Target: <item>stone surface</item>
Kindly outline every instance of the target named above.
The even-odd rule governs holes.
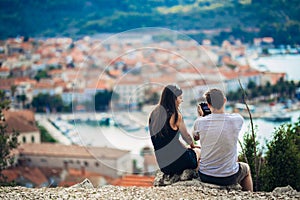
[[[103,200],[110,199],[119,199],[123,200],[131,199],[135,200],[148,199],[156,199],[160,200],[165,199],[220,199],[229,200],[234,199],[238,200],[249,199],[300,199],[300,193],[295,190],[290,186],[276,188],[271,192],[245,192],[240,190],[240,186],[234,186],[224,187],[203,183],[196,178],[195,177],[192,171],[188,171],[183,175],[178,175],[175,177],[167,177],[169,182],[174,181],[172,184],[164,187],[124,187],[107,185],[94,188],[90,181],[86,179],[82,182],[74,185],[68,188],[56,187],[58,188],[37,188],[33,189],[22,187],[0,187],[0,200],[11,200],[22,199],[26,200],[37,199],[61,199],[59,200],[68,199],[99,199]],[[164,175],[161,173],[157,173],[157,178],[161,181]]]
[[[164,186],[171,185],[179,181],[185,181],[194,179],[198,178],[197,172],[195,170],[189,169],[187,169],[183,171],[182,174],[178,175],[177,174],[171,175],[164,174],[164,173],[159,170],[156,171],[154,182],[154,186]]]
[[[69,188],[82,188],[89,189],[93,189],[94,187],[90,180],[88,179],[86,179],[80,183],[74,185]]]
[[[198,176],[198,174],[196,170],[189,169],[185,169],[182,174],[178,175],[176,174],[172,176],[171,175],[167,175],[162,172],[159,170],[156,172],[154,182],[154,186],[165,186],[169,185],[184,186],[192,186],[205,187],[213,189],[223,190],[224,189],[228,191],[233,190],[241,190],[241,186],[239,184],[227,186],[220,186],[212,184],[203,183]]]
[[[151,187],[147,188],[139,187],[123,187],[106,185],[96,188],[64,188],[60,187],[56,188],[42,188],[32,189],[21,187],[0,187],[0,199],[6,200],[25,199],[23,200],[40,199],[104,199],[131,199],[135,200],[140,199],[156,199],[160,200],[165,199],[222,199],[226,200],[237,199],[243,200],[244,199],[300,199],[300,193],[290,187],[289,190],[279,188],[270,193],[262,192],[246,192],[234,190],[229,191],[224,189],[222,190],[216,188],[202,187],[198,185],[194,186],[189,186],[173,185],[162,187]]]

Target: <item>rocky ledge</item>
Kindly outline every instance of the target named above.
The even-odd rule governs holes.
[[[155,178],[153,187],[124,187],[107,185],[95,188],[87,178],[82,182],[74,185],[68,188],[64,188],[60,187],[56,188],[46,188],[32,189],[21,187],[0,187],[0,199],[7,199],[11,200],[16,199],[144,199],[222,199],[296,199],[300,199],[300,193],[295,190],[290,186],[275,188],[273,192],[247,192],[241,191],[241,185],[221,186],[203,183],[199,178],[196,171],[192,170],[186,170],[181,174],[172,176],[164,174],[160,171],[157,171]]]
[[[0,187],[0,199],[10,200],[19,199],[64,199],[130,199],[194,199],[250,199],[300,199],[300,192],[298,192],[289,186],[274,189],[274,192],[244,192],[235,188],[225,187],[221,187],[209,184],[205,184],[196,179],[184,181],[180,181],[168,186],[160,187],[155,186],[146,188],[142,187],[128,187],[112,186],[108,185],[95,188],[87,178],[85,181],[68,188],[64,188],[60,187],[56,188],[43,188],[31,189],[23,187]]]
[[[262,192],[255,192],[251,193],[249,192],[221,190],[190,185],[186,186],[180,185],[175,186],[155,187],[146,188],[136,187],[103,186],[96,188],[48,188],[32,189],[21,187],[0,187],[0,199],[10,200],[17,199],[42,199],[40,200],[49,199],[120,199],[189,199],[240,199],[300,199],[300,194],[289,186],[281,188],[277,188],[272,192],[268,193]]]

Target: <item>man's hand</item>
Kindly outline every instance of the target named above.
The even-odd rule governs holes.
[[[204,114],[202,109],[200,105],[198,105],[197,108],[198,114],[199,116],[203,116]]]
[[[194,140],[197,141],[200,139],[199,136],[200,135],[193,135]]]

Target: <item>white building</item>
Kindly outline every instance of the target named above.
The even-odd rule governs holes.
[[[137,106],[139,102],[143,102],[144,100],[145,92],[148,87],[145,83],[142,77],[128,74],[127,74],[122,77],[116,82],[114,87],[113,92],[117,94],[119,98],[118,101],[119,105],[124,106],[128,106],[133,107]]]
[[[13,130],[19,132],[18,141],[20,143],[31,143],[29,144],[36,143],[40,143],[41,141],[40,134],[39,130],[36,125],[34,114],[32,111],[28,110],[20,110],[16,111],[5,111],[4,114],[5,118],[7,126],[8,124],[7,131],[9,133],[13,133]]]
[[[68,168],[72,168],[84,170],[92,172],[96,172],[110,177],[115,178],[119,177],[125,174],[132,174],[132,163],[130,155],[130,151],[116,149],[112,148],[104,147],[89,147],[74,145],[64,145],[55,143],[42,143],[40,144],[23,144],[18,148],[19,152],[19,161],[23,163],[25,162],[27,166],[48,167],[57,167],[66,169]]]

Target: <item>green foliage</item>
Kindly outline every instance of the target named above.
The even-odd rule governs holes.
[[[267,143],[267,150],[264,156],[262,153],[262,150],[258,150],[259,144],[253,142],[258,140],[256,138],[257,126],[255,129],[254,139],[249,129],[244,135],[244,140],[242,146],[243,153],[239,155],[239,160],[248,163],[250,167],[254,187],[254,191],[271,191],[277,187],[283,187],[289,185],[295,189],[299,191],[300,187],[300,117],[298,121],[293,124],[289,124],[291,123],[281,125],[280,127],[276,129],[272,140]],[[256,151],[259,151],[255,157],[254,148],[256,145]],[[256,170],[255,163],[255,159],[257,159],[257,173]]]
[[[63,102],[60,95],[55,95],[43,94],[39,93],[36,97],[33,98],[32,103],[33,108],[35,108],[36,112],[48,112],[46,111],[53,112],[59,112],[63,111],[64,107]]]
[[[258,127],[256,126],[254,130],[254,139],[252,133],[253,132],[249,129],[244,133],[243,140],[242,148],[243,150],[242,154],[239,155],[239,161],[245,162],[249,164],[251,170],[252,180],[253,178],[254,191],[259,191],[261,186],[260,176],[262,161],[262,150],[259,150],[259,144],[257,139],[257,135],[256,135]],[[258,170],[256,173],[256,168],[255,163],[257,162],[258,164]],[[255,155],[255,150],[259,153],[256,153],[258,155]],[[256,149],[253,148],[256,147]]]
[[[148,104],[154,105],[158,103],[159,101],[160,96],[157,92],[151,93],[150,94],[146,92],[145,93],[145,103]]]
[[[48,132],[43,126],[39,125],[38,126],[38,127],[40,131],[41,136],[41,140],[42,144],[44,142],[51,143],[55,143],[57,142]]]
[[[267,144],[267,149],[265,161],[265,165],[263,169],[263,177],[262,175],[263,183],[263,191],[272,191],[276,187],[280,187],[288,185],[299,191],[300,189],[300,117],[298,121],[293,124],[284,124],[275,130],[274,136],[272,140]]]
[[[0,90],[0,185],[7,185],[7,177],[5,177],[2,173],[2,171],[14,162],[14,158],[10,153],[12,149],[17,148],[18,144],[17,138],[19,134],[17,131],[13,131],[12,133],[8,133],[7,130],[7,125],[5,122],[5,118],[3,112],[3,111],[8,110],[10,101],[6,100],[5,97],[4,92]]]
[[[241,89],[239,88],[238,90],[234,92],[235,91],[229,91],[227,95],[226,95],[228,100],[231,101],[240,101],[242,98],[242,94],[243,94]]]
[[[26,100],[27,100],[27,96],[24,94],[20,94],[16,96],[17,101],[18,103],[21,102],[22,104],[22,108],[24,108]]]
[[[104,90],[106,91],[97,92],[95,96],[95,110],[98,111],[104,111],[108,110],[110,102],[112,98],[112,93],[113,95],[112,91],[110,91]]]
[[[130,29],[144,27],[164,27],[178,30],[231,29],[231,31],[222,32],[212,39],[217,43],[230,38],[239,38],[244,42],[252,42],[253,37],[261,37],[270,36],[275,38],[275,44],[299,44],[300,40],[300,13],[299,15],[300,4],[296,1],[286,1],[282,0],[268,1],[242,0],[244,1],[229,0],[225,1],[213,0],[150,0],[146,1],[126,0],[58,0],[44,1],[28,0],[24,1],[16,0],[0,0],[0,19],[2,23],[0,27],[0,39],[4,39],[8,37],[14,37],[18,35],[40,37],[66,36],[79,38],[83,35],[90,34],[95,34],[103,32],[118,32]]]
[[[289,98],[294,98],[296,94],[296,91],[298,87],[296,83],[293,81],[285,81],[281,78],[275,85],[271,85],[269,81],[263,86],[257,86],[254,81],[250,81],[247,87],[247,96],[251,99],[262,96],[264,96],[266,101],[269,97],[271,97],[271,94],[274,94],[280,98],[282,98],[277,100],[283,100]],[[230,91],[227,95],[228,99],[232,101],[236,101],[240,100],[241,94],[240,88],[236,91]]]
[[[34,79],[38,81],[43,78],[49,78],[49,77],[46,70],[41,70],[39,71],[38,71],[34,78]]]

